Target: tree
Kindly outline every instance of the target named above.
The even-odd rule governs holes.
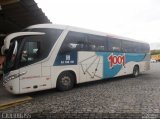
[[[151,55],[155,55],[160,54],[160,50],[151,50]]]

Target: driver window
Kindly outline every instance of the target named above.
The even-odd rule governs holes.
[[[30,65],[30,62],[33,62],[37,60],[39,56],[39,49],[40,51],[39,46],[39,42],[32,42],[28,41],[30,42],[25,42],[23,49],[21,53],[21,58],[20,62],[23,63],[27,63],[28,64],[29,63]]]

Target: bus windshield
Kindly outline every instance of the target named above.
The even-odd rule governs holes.
[[[55,43],[61,34],[62,32],[62,30],[58,29],[45,29],[41,28],[43,29],[30,29],[30,33],[33,33],[31,34],[23,35],[25,32],[19,34],[23,34],[11,40],[10,46],[6,53],[6,61],[3,69],[4,73],[6,73],[17,68],[23,67],[37,62],[42,60],[46,58],[49,54]],[[37,34],[37,33],[41,33],[42,34]]]
[[[9,48],[7,52],[5,65],[4,66],[4,70],[5,72],[11,70],[13,67],[14,66],[17,53],[18,47],[18,42],[19,41],[15,40],[13,41],[12,41]]]

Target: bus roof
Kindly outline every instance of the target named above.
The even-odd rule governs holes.
[[[147,44],[149,43],[137,40],[130,38],[125,37],[112,34],[108,33],[101,32],[93,30],[86,29],[72,26],[65,25],[51,24],[36,24],[38,25],[33,25],[26,28],[27,29],[42,28],[49,28],[64,29],[62,30],[67,29],[70,31],[80,32],[85,33],[96,35],[99,35],[109,37],[115,38],[123,40],[132,41],[142,43],[147,43]]]
[[[37,25],[33,25],[26,28],[27,29],[41,28],[53,28],[62,29],[66,29],[68,27],[66,25],[62,25],[54,24],[35,24]]]

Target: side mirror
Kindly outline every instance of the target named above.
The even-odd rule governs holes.
[[[4,55],[5,53],[4,44],[1,48],[1,54]]]
[[[3,56],[7,55],[8,51],[8,49],[5,49],[3,45],[1,48],[1,55]]]
[[[5,56],[0,56],[0,76],[3,72],[3,67],[4,69],[3,65],[5,61]]]

